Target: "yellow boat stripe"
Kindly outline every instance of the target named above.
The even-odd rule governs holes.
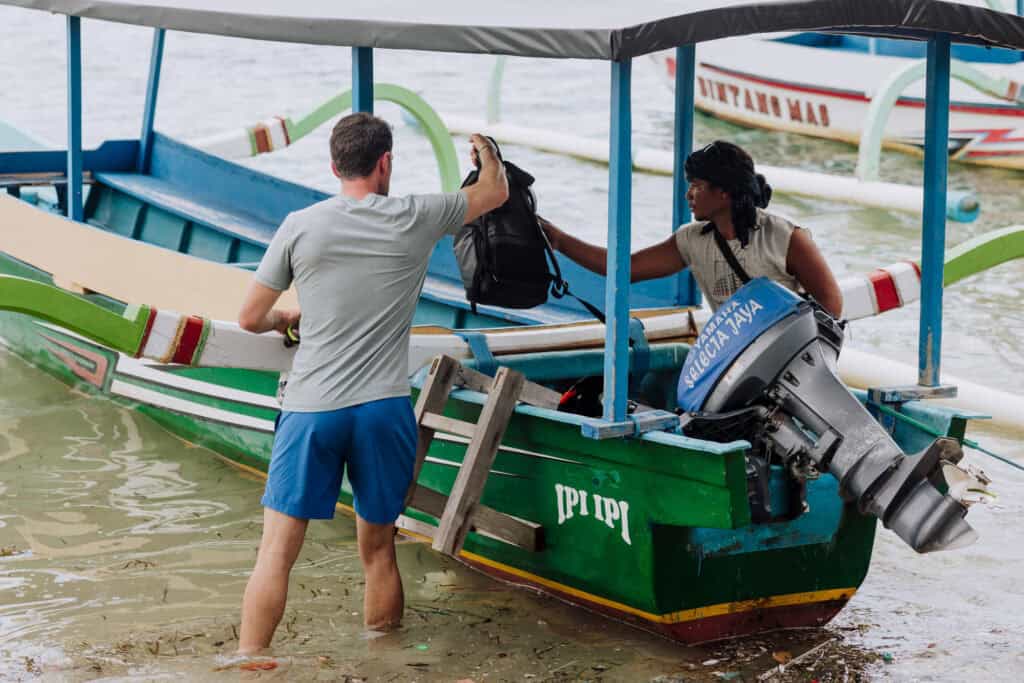
[[[856,588],[848,588],[806,592],[764,597],[745,601],[723,603],[658,615],[618,602],[588,593],[566,585],[505,565],[467,551],[461,551],[461,555],[474,562],[479,563],[574,597],[619,611],[635,615],[656,623],[671,624],[697,620],[720,615],[774,607],[779,607],[838,600],[847,600],[856,592]]]
[[[459,555],[472,562],[493,568],[504,573],[585,601],[637,616],[651,622],[663,624],[676,624],[718,616],[762,609],[801,605],[840,600],[848,600],[857,592],[855,587],[785,594],[742,601],[723,603],[663,614],[655,614],[618,602],[589,593],[495,561],[463,549]],[[228,462],[250,473],[266,478],[265,472],[220,456]],[[400,533],[428,542],[431,538],[399,528]],[[353,508],[338,502],[335,508],[344,512],[354,514]]]

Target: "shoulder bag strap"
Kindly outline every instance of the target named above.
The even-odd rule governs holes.
[[[733,271],[743,284],[748,283],[751,279],[740,263],[722,235],[715,225],[712,230],[715,242],[721,253],[730,266]]]

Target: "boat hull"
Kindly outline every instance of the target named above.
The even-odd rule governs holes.
[[[824,624],[856,590],[868,568],[876,524],[840,502],[833,484],[824,478],[814,492],[815,515],[805,515],[791,523],[750,525],[743,466],[745,443],[685,447],[683,437],[598,441],[580,437],[581,418],[522,405],[513,416],[481,501],[494,509],[542,524],[546,546],[539,552],[530,552],[475,533],[469,535],[460,559],[492,576],[524,585],[671,638],[690,643],[775,629]],[[27,315],[0,312],[0,339],[9,349],[67,383],[100,393],[149,417],[184,440],[205,447],[252,472],[267,472],[276,414],[276,372],[158,365],[118,353],[62,328]],[[441,492],[449,491],[465,451],[465,439],[441,435],[432,447],[418,483]],[[450,417],[476,421],[485,397],[464,390],[455,392],[445,411]],[[0,254],[0,273],[48,282],[48,275]],[[399,525],[436,524],[431,516],[410,509]],[[91,299],[118,311],[119,303],[93,294]],[[351,506],[351,493],[346,482],[338,505]]]
[[[753,38],[739,38],[700,44],[695,71],[695,107],[704,113],[748,127],[787,132],[859,144],[872,95],[890,74],[912,63],[913,59],[818,48]],[[951,83],[950,132],[950,160],[1018,169],[1024,168],[1024,106],[982,94],[957,80]],[[883,143],[888,148],[924,155],[924,111],[923,84],[917,82],[898,100],[885,128]],[[675,54],[663,52],[651,56],[662,76],[670,85],[674,85]],[[1024,79],[1022,64],[984,64],[977,67],[996,76]],[[749,55],[758,54],[758,59],[752,62]]]

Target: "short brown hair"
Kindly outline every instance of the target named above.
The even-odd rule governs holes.
[[[391,129],[387,122],[369,113],[360,112],[351,114],[341,118],[333,128],[330,140],[331,157],[335,167],[342,178],[348,179],[370,176],[377,162],[384,153],[392,150],[393,141]]]

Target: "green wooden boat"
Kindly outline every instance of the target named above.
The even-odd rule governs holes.
[[[582,294],[604,293],[609,315],[604,348],[505,353],[497,361],[550,388],[589,376],[604,376],[604,416],[593,418],[525,404],[515,408],[481,499],[490,508],[541,525],[543,544],[527,550],[484,533],[470,533],[459,557],[483,571],[689,643],[827,621],[852,597],[868,571],[877,522],[840,496],[840,483],[829,474],[806,482],[805,511],[780,466],[765,481],[774,510],[798,511],[754,523],[748,474],[749,442],[692,439],[673,427],[649,428],[627,415],[627,397],[664,412],[674,409],[676,382],[691,345],[669,340],[629,349],[629,311],[697,304],[691,280],[675,278],[629,286],[629,115],[629,57],[714,36],[686,32],[715,24],[725,36],[749,26],[765,31],[797,28],[842,30],[863,13],[858,2],[812,2],[790,16],[775,10],[777,3],[715,3],[717,8],[654,18],[649,32],[631,33],[629,17],[614,12],[603,41],[572,13],[549,17],[554,29],[498,29],[472,14],[455,21],[443,12],[389,33],[384,20],[301,6],[288,16],[250,16],[217,1],[201,13],[182,6],[155,14],[132,2],[106,2],[99,11],[53,0],[32,6],[68,14],[71,149],[47,151],[7,129],[0,148],[21,150],[0,154],[0,179],[10,196],[0,204],[0,343],[46,371],[132,407],[183,438],[257,472],[266,471],[273,437],[278,372],[263,365],[266,342],[238,337],[235,353],[204,367],[200,359],[217,339],[231,339],[231,321],[245,281],[283,216],[326,195],[229,163],[152,131],[165,28],[233,33],[257,38],[327,43],[387,47],[609,59],[612,63],[613,103],[608,281],[563,265]],[[145,124],[139,140],[111,142],[82,153],[80,137],[80,16],[94,16],[156,27]],[[414,322],[464,330],[542,324],[561,332],[586,319],[585,312],[562,299],[526,312],[482,307],[474,313],[464,301],[449,242],[438,245]],[[948,71],[948,37],[1021,47],[980,8],[945,12],[952,3],[938,2],[939,24],[922,25],[912,12],[877,18],[898,36],[943,30]],[[465,453],[466,438],[440,434],[431,447],[418,484],[442,493],[449,491]],[[915,401],[900,401],[900,412],[953,439],[962,439],[969,416]],[[362,111],[373,108],[371,49],[354,48],[354,106]],[[444,415],[475,422],[486,399],[482,393],[460,388],[451,394]],[[923,449],[932,436],[898,419],[884,425],[905,453]],[[692,103],[677,85],[680,111],[676,145],[679,158],[691,147]],[[926,251],[923,320],[934,335],[934,261]],[[938,242],[941,286],[941,196],[928,200],[926,242]],[[410,508],[399,525],[413,530],[438,519]],[[303,11],[331,30],[301,35]],[[692,47],[680,47],[680,64],[692,63]],[[414,400],[425,377],[422,369],[412,380]],[[686,219],[678,179],[678,223]],[[484,351],[470,366],[494,362]],[[338,505],[352,503],[346,484]],[[228,20],[208,24],[210,11]],[[158,314],[177,310],[173,324]],[[623,433],[627,438],[590,438]]]

